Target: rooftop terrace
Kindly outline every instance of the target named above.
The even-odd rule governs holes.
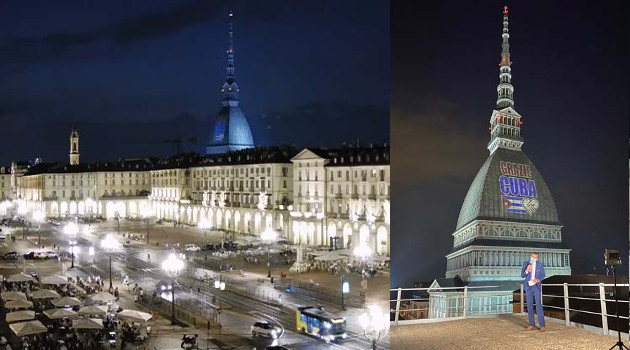
[[[526,347],[530,349],[561,349],[584,350],[609,349],[617,340],[617,336],[606,336],[599,333],[574,327],[570,327],[547,318],[547,332],[525,330],[528,324],[527,316],[501,315],[496,317],[459,319],[450,321],[413,324],[392,327],[390,333],[390,345],[392,349],[421,349],[425,350],[452,349],[488,350],[499,349],[522,349]],[[622,334],[625,344],[628,344],[627,336]]]

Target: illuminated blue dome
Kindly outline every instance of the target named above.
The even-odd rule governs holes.
[[[228,64],[226,69],[227,75],[226,80],[221,89],[222,95],[222,107],[217,116],[209,144],[206,149],[206,154],[220,154],[254,147],[253,137],[248,123],[246,117],[239,106],[239,88],[235,80],[235,76],[233,38],[233,13],[230,11],[229,42],[229,47],[227,51]]]
[[[233,105],[225,104],[218,113],[211,137],[210,143],[206,150],[206,154],[219,154],[254,147],[252,134],[246,118],[239,106]]]

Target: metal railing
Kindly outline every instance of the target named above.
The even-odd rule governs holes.
[[[543,306],[548,309],[563,311],[565,324],[567,327],[576,324],[570,320],[572,315],[585,314],[595,315],[601,317],[601,327],[603,335],[610,335],[609,331],[608,318],[614,318],[618,315],[608,313],[609,303],[617,307],[613,294],[614,285],[602,283],[596,284],[572,284],[565,283],[561,284],[542,284],[543,290]],[[628,299],[620,299],[618,303],[620,314],[619,316],[620,324],[628,325],[628,312],[630,303]],[[575,308],[571,306],[571,302],[577,303],[578,299],[584,306],[590,302],[599,304],[599,311],[588,310]],[[521,314],[524,314],[524,290],[522,285],[520,293]],[[550,294],[545,294],[544,291],[554,287],[562,289],[562,293]],[[617,284],[616,292],[619,293],[622,288],[628,289],[629,284]],[[563,302],[561,306],[551,304],[554,300],[562,298]],[[623,331],[628,331],[621,326]],[[545,299],[549,300],[546,303]]]
[[[431,311],[430,300],[428,296],[412,296],[411,298],[403,296],[403,292],[408,295],[414,292],[420,292],[420,294],[437,293],[458,293],[454,298],[450,298],[449,302],[454,305],[445,306],[440,308],[442,310],[448,310],[448,316],[439,317],[430,319],[432,322],[450,319],[464,318],[469,317],[470,307],[468,304],[468,297],[469,291],[481,291],[485,293],[484,296],[504,296],[505,292],[492,291],[497,286],[489,286],[471,287],[465,286],[463,287],[448,287],[426,288],[402,288],[390,289],[390,294],[395,293],[395,299],[390,299],[390,320],[394,326],[401,324],[406,324],[426,322]],[[486,310],[475,314],[481,315],[490,314],[508,313],[509,312],[498,312],[498,306],[504,306],[506,307],[512,304],[499,303],[492,305],[480,305]],[[403,316],[408,313],[417,311],[426,312],[426,317],[401,320],[401,313]],[[427,307],[411,307],[413,302],[423,302],[427,303]]]
[[[489,305],[482,305],[476,312],[472,312],[468,299],[470,291],[483,292],[482,296],[489,297],[506,296],[506,291],[496,291],[494,286],[472,287],[402,288],[390,289],[390,307],[390,321],[393,326],[416,323],[433,322],[487,315],[510,314],[516,312],[523,316],[526,312],[525,292],[522,284],[520,289],[509,294],[521,296],[519,301],[509,301],[510,307],[506,307],[506,303],[493,303]],[[617,318],[616,309],[617,305],[613,295],[614,285],[609,283],[589,284],[564,284],[542,284],[543,290],[543,306],[547,313],[555,311],[564,317],[552,317],[563,319],[566,326],[586,326],[571,320],[580,314],[587,314],[601,317],[601,332],[605,335],[610,335],[609,318]],[[451,295],[447,306],[441,305],[440,311],[447,310],[445,316],[443,311],[439,317],[431,317],[432,309],[430,294],[434,294],[434,301],[439,293],[450,293],[456,295]],[[628,333],[627,326],[629,322],[628,311],[630,304],[629,299],[623,299],[623,293],[618,302],[621,333]],[[616,292],[629,289],[630,284],[617,284]],[[600,329],[599,321],[593,325],[585,325],[595,329]],[[517,305],[521,306],[518,312],[512,308]],[[403,319],[409,314],[413,316],[409,319]],[[418,303],[418,308],[413,304]],[[425,317],[415,317],[419,315]]]

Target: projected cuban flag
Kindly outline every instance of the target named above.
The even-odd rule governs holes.
[[[518,213],[523,214],[528,214],[528,211],[524,208],[523,203],[523,198],[515,196],[508,196],[504,195],[502,198],[502,207],[504,212]]]

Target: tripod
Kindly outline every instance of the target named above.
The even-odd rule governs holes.
[[[621,338],[621,332],[619,326],[619,309],[618,298],[616,288],[617,290],[617,283],[615,269],[615,265],[611,265],[613,277],[614,279],[614,285],[613,294],[615,299],[616,315],[616,325],[618,336],[618,342],[608,350],[612,350],[618,347],[619,350],[630,350],[622,341]]]

